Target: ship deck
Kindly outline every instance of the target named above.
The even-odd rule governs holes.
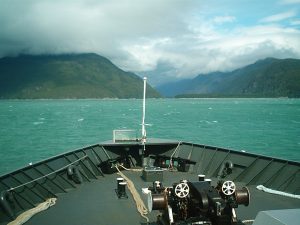
[[[289,209],[300,208],[300,200],[263,192],[256,189],[256,185],[263,185],[272,189],[296,195],[300,195],[300,163],[221,148],[190,143],[171,141],[147,141],[145,154],[142,158],[143,146],[139,143],[108,143],[92,145],[56,156],[20,169],[4,176],[0,177],[0,190],[1,196],[0,203],[0,225],[7,224],[14,217],[35,207],[40,203],[51,197],[57,197],[56,204],[47,210],[33,216],[26,224],[31,225],[49,224],[80,225],[85,224],[90,225],[109,224],[146,224],[146,220],[138,213],[135,203],[128,189],[127,190],[128,199],[119,199],[115,191],[117,184],[116,178],[121,176],[115,173],[106,174],[101,165],[106,162],[124,157],[132,160],[129,167],[140,167],[144,165],[155,166],[155,162],[159,163],[160,157],[167,159],[174,158],[194,161],[195,164],[190,166],[185,172],[163,171],[163,187],[169,187],[181,180],[197,181],[199,174],[205,174],[206,178],[212,178],[212,186],[216,185],[218,175],[225,162],[229,162],[233,164],[232,172],[224,180],[234,181],[238,189],[246,186],[250,191],[251,198],[249,206],[240,205],[236,211],[239,220],[253,220],[259,212],[280,209]],[[146,182],[141,178],[142,172],[124,171],[125,175],[134,183],[146,206],[147,196],[142,193],[142,188],[152,187],[152,182]],[[160,211],[152,211],[148,216],[151,224],[156,224],[156,218]],[[82,181],[78,183],[69,173],[77,173],[82,177]]]
[[[31,225],[37,225],[41,224],[48,225],[52,224],[77,225],[87,224],[92,225],[107,224],[105,225],[122,224],[146,224],[145,219],[141,217],[136,208],[135,203],[128,189],[126,190],[128,198],[119,199],[116,194],[116,178],[121,176],[117,174],[111,174],[92,181],[81,184],[78,188],[71,190],[66,194],[61,194],[58,199],[55,205],[47,210],[40,213],[31,218],[26,224]],[[242,205],[236,210],[238,218],[244,220],[254,219],[259,211],[275,209],[281,209],[300,208],[300,200],[267,193],[257,190],[255,185],[250,185],[249,188],[251,195],[250,203],[248,207]],[[174,172],[164,171],[164,178],[162,183],[166,186],[170,186],[174,183],[182,179],[187,179],[191,181],[197,180],[197,174],[193,173]],[[141,172],[137,172],[125,171],[124,173],[128,178],[132,180],[146,205],[147,201],[146,196],[142,193],[141,188],[152,186],[152,182],[145,182],[141,176]],[[149,224],[156,224],[156,217],[159,211],[152,211],[148,216],[150,220]],[[242,187],[244,183],[237,183],[237,187]],[[212,184],[217,181],[213,179]]]

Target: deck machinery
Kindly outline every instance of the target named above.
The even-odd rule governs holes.
[[[164,187],[162,183],[158,181],[153,182],[153,186],[148,188],[149,192],[148,197],[148,205],[149,211],[155,210],[159,210],[163,213],[157,217],[158,223],[164,225],[194,225],[198,224],[215,225],[224,225],[241,224],[237,217],[235,210],[240,204],[248,206],[250,201],[250,194],[248,188],[244,187],[237,189],[235,183],[229,180],[224,181],[220,179],[215,187],[211,185],[211,179],[205,179],[205,175],[198,175],[198,181],[194,182],[191,182],[187,180],[182,180],[174,184],[170,187]],[[226,164],[223,169],[223,171],[227,169]]]

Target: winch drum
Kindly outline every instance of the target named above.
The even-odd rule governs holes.
[[[151,213],[152,210],[163,210],[167,208],[168,200],[167,202],[167,197],[165,193],[153,194],[155,193],[149,193],[148,196],[148,209]]]

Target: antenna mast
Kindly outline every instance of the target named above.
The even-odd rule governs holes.
[[[143,78],[144,84],[143,99],[143,108],[142,123],[142,140],[141,138],[142,143],[145,143],[146,141],[146,136],[145,121],[146,104],[146,91],[147,77],[145,77]]]

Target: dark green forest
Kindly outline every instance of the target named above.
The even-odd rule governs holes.
[[[260,60],[255,63],[230,72],[216,72],[208,74],[203,74],[199,75],[193,79],[188,79],[162,85],[157,89],[165,96],[188,97],[296,97],[300,97],[300,60],[296,59],[284,59],[266,58],[268,59]]]
[[[0,98],[5,99],[15,99],[68,98],[142,98],[143,91],[143,80],[135,74],[121,70],[107,59],[96,54],[69,54],[65,55],[45,55],[39,56],[23,55],[16,57],[8,57],[0,59]],[[148,85],[147,97],[160,97],[159,93]]]

